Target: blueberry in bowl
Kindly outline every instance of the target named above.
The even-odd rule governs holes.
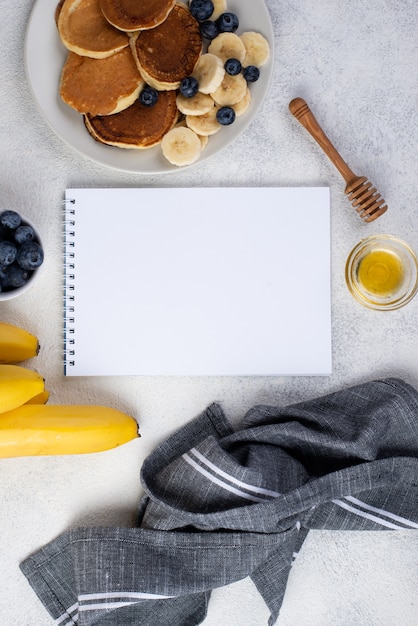
[[[18,212],[13,210],[0,210],[0,301],[13,298],[27,291],[34,282],[44,261],[44,252],[42,243],[38,232],[33,224]]]

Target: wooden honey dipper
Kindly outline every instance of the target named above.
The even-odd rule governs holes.
[[[345,192],[349,199],[361,218],[366,222],[371,222],[386,212],[387,206],[384,200],[381,196],[368,180],[363,176],[357,176],[348,166],[337,151],[318,123],[305,100],[301,98],[295,98],[290,102],[289,107],[290,111],[316,141],[338,170],[343,177],[346,183]]]

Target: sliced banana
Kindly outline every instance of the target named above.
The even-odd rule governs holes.
[[[214,104],[214,100],[210,95],[198,92],[195,96],[188,98],[179,93],[176,100],[178,110],[185,115],[200,115],[204,114],[208,112],[213,108]]]
[[[209,140],[209,136],[207,135],[199,135],[197,134],[201,144],[201,152],[207,145]],[[183,119],[178,122],[175,127],[187,127],[186,120],[184,117]]]
[[[214,9],[212,15],[210,16],[210,20],[215,20],[223,13],[227,11],[227,1],[225,0],[212,0],[214,7]]]
[[[199,81],[199,91],[204,94],[210,94],[211,92],[216,90],[221,83],[225,74],[224,66],[222,60],[216,55],[209,53],[205,53],[200,56],[193,71],[193,76]]]
[[[224,78],[218,89],[211,94],[212,97],[216,104],[220,106],[234,105],[241,101],[245,96],[247,88],[247,83],[242,74],[240,74],[233,76],[225,74]]]
[[[251,103],[252,98],[250,89],[247,87],[245,95],[239,102],[233,105],[233,108],[237,118],[245,113],[246,113]]]
[[[234,58],[238,59],[242,64],[246,54],[246,49],[244,43],[236,33],[225,32],[220,34],[214,39],[213,39],[208,48],[208,53],[218,56],[224,64],[227,59]]]
[[[201,151],[205,150],[204,149],[207,145],[209,141],[209,136],[207,135],[198,135],[199,139],[201,143]]]
[[[163,138],[161,144],[162,151],[165,158],[172,164],[178,166],[183,166],[192,164],[199,158],[201,151],[201,141],[195,132],[187,127],[178,125],[166,133]]]
[[[268,42],[261,33],[250,31],[241,34],[240,39],[244,44],[246,51],[245,57],[243,63],[244,67],[251,65],[259,67],[266,63],[270,56],[270,47]]]
[[[217,107],[214,106],[212,110],[204,115],[198,116],[186,116],[186,123],[188,127],[192,130],[198,135],[204,136],[208,136],[212,135],[216,133],[222,128],[221,124],[217,121],[216,116]]]

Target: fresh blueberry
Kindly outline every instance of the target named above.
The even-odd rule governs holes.
[[[22,244],[27,241],[31,241],[35,239],[35,233],[32,227],[26,224],[22,224],[16,229],[14,234],[14,238],[17,244]]]
[[[33,241],[29,241],[21,245],[18,251],[16,256],[16,260],[22,269],[27,270],[34,270],[42,264],[44,257],[43,251],[41,246],[37,242]]]
[[[202,22],[209,19],[212,14],[214,10],[214,5],[212,0],[191,0],[189,7],[190,12],[197,21]]]
[[[6,266],[2,267],[0,265],[0,292],[2,292],[6,290],[8,286],[6,274],[7,267]]]
[[[255,82],[259,79],[260,73],[260,72],[259,68],[253,65],[250,65],[243,69],[243,75],[246,81],[249,82]]]
[[[9,229],[0,224],[0,241],[7,239],[10,237],[10,229]]]
[[[21,218],[19,214],[15,211],[11,210],[6,210],[1,213],[0,218],[0,224],[5,227],[11,229],[16,229],[21,223]]]
[[[14,262],[16,258],[17,254],[17,248],[15,244],[6,240],[0,242],[0,266],[7,266]]]
[[[232,124],[235,120],[235,116],[236,118],[235,112],[233,108],[228,106],[223,107],[219,108],[216,114],[217,121],[222,125],[226,126]]]
[[[213,21],[207,20],[203,22],[202,22],[200,26],[200,28],[201,34],[203,38],[211,41],[217,37],[219,33],[219,30],[217,24]]]
[[[234,13],[230,12],[226,12],[221,14],[216,21],[218,28],[220,32],[234,32],[238,29],[239,23],[238,16]]]
[[[234,76],[240,74],[240,73],[242,69],[242,65],[240,61],[238,59],[234,58],[229,58],[231,59],[227,59],[224,65],[225,70],[227,74]]]
[[[180,84],[180,92],[184,97],[189,98],[195,96],[199,88],[199,84],[198,79],[192,76],[188,76],[183,79]]]
[[[157,103],[158,99],[158,91],[150,86],[146,85],[140,93],[139,98],[140,101],[144,106],[149,107],[153,106]]]
[[[14,263],[6,268],[4,274],[3,287],[8,287],[15,288],[22,287],[26,283],[30,276],[31,272]]]

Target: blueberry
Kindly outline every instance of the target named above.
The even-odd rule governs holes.
[[[240,74],[240,73],[242,69],[242,65],[240,61],[238,59],[234,58],[229,58],[231,59],[227,59],[224,65],[225,70],[227,74],[234,76]]]
[[[228,106],[223,107],[219,108],[216,114],[217,121],[222,125],[226,126],[232,124],[235,120],[235,116],[236,118],[235,112],[233,108]]]
[[[43,251],[41,246],[37,242],[33,241],[29,241],[21,245],[17,252],[16,259],[21,268],[25,270],[34,270],[42,264],[44,257]]]
[[[238,29],[239,23],[238,16],[234,13],[226,12],[221,14],[216,21],[218,28],[220,32],[234,32]]]
[[[157,103],[158,99],[158,91],[150,86],[146,85],[142,90],[139,96],[140,101],[144,106],[149,107],[153,106]]]
[[[195,96],[198,91],[199,86],[199,82],[196,78],[192,76],[188,76],[183,79],[180,84],[180,92],[184,97],[189,98]]]
[[[12,210],[6,210],[1,213],[0,218],[0,223],[1,225],[10,229],[16,229],[21,223],[21,219],[20,215],[16,212]]]
[[[17,254],[17,248],[15,244],[6,240],[0,242],[0,266],[7,266],[14,262],[16,258]]]
[[[217,37],[219,33],[219,30],[217,24],[213,21],[205,20],[207,21],[202,22],[200,26],[200,31],[203,38],[211,41]]]
[[[22,287],[27,281],[31,275],[29,271],[16,264],[12,264],[5,269],[4,273],[5,277],[2,283],[3,287],[8,287],[15,288]]]
[[[2,267],[0,265],[0,291],[4,291],[5,287],[7,287],[7,283],[6,272],[7,268],[6,266]]]
[[[190,12],[197,21],[202,22],[209,19],[212,14],[214,9],[214,5],[212,0],[191,0],[189,7]]]
[[[14,234],[14,238],[17,244],[22,244],[27,241],[31,241],[35,239],[35,232],[31,226],[24,224],[26,225],[21,225],[16,229]]]
[[[7,239],[10,237],[10,229],[7,228],[0,224],[0,241]]]
[[[245,68],[244,67],[243,75],[246,81],[249,82],[255,82],[259,79],[260,73],[260,72],[259,68],[253,65],[250,65]]]

